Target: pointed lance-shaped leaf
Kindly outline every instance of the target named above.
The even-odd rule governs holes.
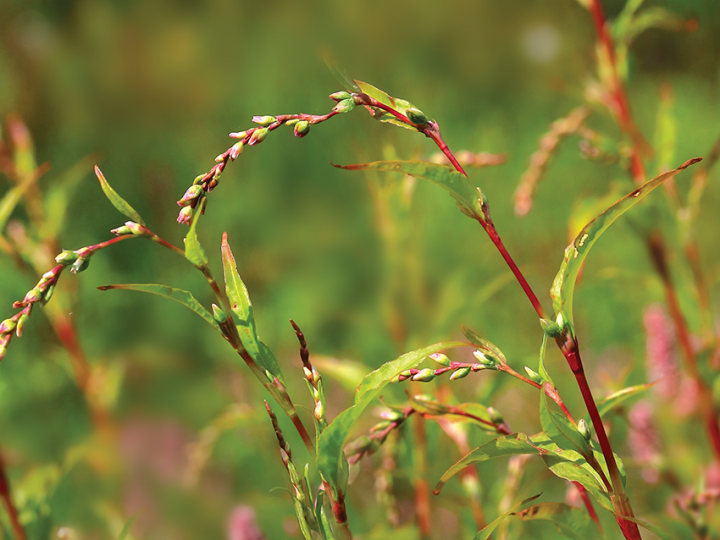
[[[487,540],[500,523],[510,515],[515,512],[516,512],[542,495],[542,493],[539,494],[524,500],[516,504],[482,529],[472,540]]]
[[[550,291],[555,312],[564,316],[565,320],[573,323],[572,303],[574,290],[578,274],[589,251],[605,230],[625,212],[640,201],[663,182],[688,167],[700,161],[703,158],[693,158],[677,168],[662,174],[645,183],[621,199],[585,226],[573,241],[565,250],[564,259]]]
[[[187,260],[197,268],[203,268],[208,266],[209,262],[205,252],[197,237],[197,224],[206,204],[206,198],[203,197],[195,210],[195,214],[191,226],[185,239],[185,256]]]
[[[466,176],[447,166],[424,162],[406,161],[381,161],[377,162],[341,166],[333,165],[339,168],[350,170],[367,170],[382,171],[407,174],[417,178],[428,180],[444,188],[454,198],[460,209],[467,216],[477,220],[484,220],[483,207],[486,202],[482,193],[478,187],[474,186]]]
[[[107,181],[97,165],[95,167],[95,173],[101,185],[103,191],[108,199],[118,211],[135,222],[144,226],[146,225],[144,221],[137,211],[114,190]]]
[[[416,366],[431,354],[453,348],[468,346],[466,342],[442,342],[420,349],[405,354],[395,360],[386,363],[366,376],[361,383],[356,393],[354,405],[339,414],[322,433],[318,441],[316,462],[318,469],[335,493],[342,487],[342,474],[344,461],[343,448],[349,436],[351,429],[362,413],[379,392],[403,371]]]
[[[216,330],[220,331],[220,328],[210,312],[198,302],[192,294],[188,291],[182,290],[159,284],[115,284],[98,287],[100,291],[113,290],[130,290],[149,293],[164,297],[175,301],[185,306],[197,314],[201,317]]]

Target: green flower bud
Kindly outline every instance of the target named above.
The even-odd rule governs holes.
[[[57,255],[55,259],[57,263],[64,265],[62,266],[67,266],[72,264],[78,259],[77,254],[73,251],[68,250],[64,250],[58,255]]]
[[[253,146],[263,141],[266,137],[268,133],[268,128],[256,128],[253,132],[248,143],[249,146]]]
[[[433,369],[426,368],[421,370],[410,378],[414,381],[425,382],[429,382],[433,380],[436,376]]]
[[[188,188],[182,198],[178,201],[178,205],[183,206],[188,206],[192,204],[197,198],[203,194],[204,190],[201,184],[194,184]]]
[[[411,107],[406,110],[406,115],[411,122],[416,125],[423,127],[428,124],[428,119],[424,113],[420,110],[415,107]]]
[[[215,304],[211,304],[213,317],[215,321],[221,324],[228,320],[229,316],[224,310]]]
[[[499,425],[503,424],[505,422],[503,417],[497,410],[492,407],[488,407],[487,410],[489,416],[492,422]]]
[[[543,377],[539,374],[530,368],[526,366],[524,368],[527,374],[529,379],[538,384],[542,385],[545,381]]]
[[[332,110],[338,113],[346,113],[350,112],[354,109],[356,105],[354,100],[350,98],[351,99],[345,99],[339,102]]]
[[[310,126],[309,122],[305,121],[299,121],[295,126],[294,131],[294,135],[299,138],[306,136],[309,132]]]
[[[321,401],[317,401],[314,410],[314,415],[317,420],[321,420],[323,419],[325,414],[324,403]]]
[[[384,421],[378,423],[371,428],[369,432],[373,433],[384,430],[390,426],[392,422],[388,421]]]
[[[473,356],[477,359],[480,364],[489,368],[494,368],[497,364],[497,360],[485,354],[479,350],[473,351]]]
[[[450,359],[444,354],[442,353],[434,353],[429,356],[431,359],[440,365],[445,367],[449,367],[451,363]]]
[[[178,215],[177,222],[186,225],[190,225],[192,221],[193,211],[194,213],[192,206],[187,206],[182,208]]]
[[[193,182],[194,185],[198,185],[203,183],[204,181],[205,175],[203,174],[196,176]]]
[[[592,434],[589,427],[584,419],[580,419],[577,424],[577,428],[580,433],[587,442],[590,442]]]
[[[471,368],[469,367],[462,367],[453,372],[453,374],[448,379],[452,381],[461,379],[465,377],[471,372]]]
[[[132,231],[126,226],[122,226],[109,231],[113,234],[117,236],[123,236],[132,234]]]
[[[412,375],[412,371],[410,370],[404,370],[399,374],[405,377],[411,377]]]
[[[550,320],[544,319],[540,319],[540,323],[544,333],[549,337],[554,338],[561,336],[561,327],[554,322]]]
[[[231,148],[230,154],[230,158],[234,161],[242,152],[242,151],[244,144],[241,140],[240,142],[234,144]]]
[[[382,418],[391,422],[394,422],[404,418],[404,414],[402,412],[394,410],[386,410],[381,413]]]
[[[228,135],[232,138],[239,139],[244,139],[247,135],[248,134],[244,131],[240,131],[242,132],[232,132]]]
[[[337,102],[351,98],[351,94],[349,92],[345,91],[339,91],[334,93],[329,96],[330,98],[331,99]]]
[[[24,304],[36,303],[41,299],[43,295],[43,291],[36,287],[27,292],[23,300]]]
[[[25,312],[20,316],[17,322],[16,329],[15,327],[16,335],[17,337],[21,337],[23,330],[24,326],[28,319],[29,318],[28,313]]]
[[[285,123],[285,125],[291,127],[298,123],[300,120],[296,118],[288,120]]]
[[[53,294],[55,287],[54,285],[51,285],[46,288],[43,296],[41,301],[43,306],[47,304],[51,298]]]
[[[273,116],[255,116],[252,118],[252,122],[256,123],[262,126],[268,126],[276,122],[278,120]]]
[[[16,321],[15,321],[11,319],[4,319],[0,324],[0,335],[5,334],[7,334],[13,331],[13,330],[16,326]]]
[[[78,258],[72,265],[70,270],[72,274],[76,274],[81,272],[85,270],[89,266],[90,258]]]

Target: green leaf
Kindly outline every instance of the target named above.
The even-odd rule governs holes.
[[[316,462],[318,469],[336,494],[341,485],[341,472],[344,462],[343,449],[351,429],[364,410],[383,388],[403,371],[414,367],[431,354],[453,348],[468,346],[466,342],[441,342],[430,346],[407,353],[395,360],[386,363],[366,376],[357,391],[354,405],[343,411],[325,428],[318,441]]]
[[[537,499],[542,493],[539,494],[519,502],[511,508],[485,527],[475,536],[473,540],[487,540],[500,523],[510,515],[531,502]]]
[[[131,205],[120,196],[110,185],[107,181],[97,165],[95,167],[95,173],[107,198],[118,211],[133,221],[141,225],[145,226],[145,222],[137,212],[133,209]]]
[[[425,162],[407,161],[381,161],[377,162],[341,166],[335,165],[336,167],[348,170],[365,170],[382,171],[407,174],[417,178],[428,180],[444,188],[454,198],[460,209],[467,216],[481,221],[485,219],[483,211],[483,207],[486,202],[481,190],[472,184],[468,178],[462,174],[447,166]]]
[[[187,260],[197,268],[203,268],[208,266],[209,262],[205,252],[198,239],[197,234],[197,224],[206,204],[206,197],[203,197],[195,210],[193,220],[190,228],[185,240],[185,256]]]
[[[598,531],[595,525],[592,521],[586,509],[577,508],[561,503],[556,503],[550,502],[532,506],[531,507],[516,514],[517,518],[523,521],[548,521],[552,522],[563,537],[575,540],[591,540],[600,538]]]
[[[545,363],[545,359],[547,343],[548,337],[546,333],[543,334],[539,356],[539,366],[538,373],[547,381],[554,386],[554,384],[546,368]]]
[[[540,392],[540,418],[543,431],[561,448],[569,448],[574,450],[587,459],[592,456],[592,451],[588,443],[583,436],[578,430],[564,415],[550,409],[547,396],[544,390]]]
[[[140,510],[131,517],[124,525],[117,540],[126,540],[134,523],[143,511],[144,510]]]
[[[596,473],[579,454],[570,450],[561,450],[561,452],[568,455],[562,456],[557,454],[541,456],[543,460],[552,473],[559,477],[572,482],[578,482],[584,486],[587,490],[600,505],[609,510],[613,511],[612,503],[600,479]]]
[[[115,284],[98,287],[100,291],[113,290],[130,290],[149,293],[164,297],[175,301],[187,307],[201,317],[209,324],[218,331],[221,330],[209,311],[200,304],[190,292],[158,284]]]
[[[284,384],[284,378],[276,359],[270,349],[258,338],[252,306],[247,289],[238,272],[236,262],[227,240],[227,233],[223,233],[222,246],[222,255],[226,290],[231,306],[239,335],[243,346],[258,365]]]
[[[507,363],[506,357],[499,348],[489,341],[483,338],[478,334],[466,326],[461,324],[461,330],[467,339],[478,348],[488,353],[495,358],[503,363]]]
[[[634,397],[652,387],[657,382],[653,382],[624,388],[616,392],[597,402],[598,411],[602,417],[607,414],[612,410],[620,405],[630,398]],[[589,417],[586,413],[586,422]]]
[[[588,252],[605,230],[624,213],[641,200],[664,181],[674,176],[682,170],[700,161],[703,158],[696,158],[687,161],[679,167],[658,176],[639,187],[621,199],[585,226],[571,244],[566,248],[563,262],[550,290],[556,314],[563,314],[564,319],[573,324],[572,307],[573,295],[577,277]]]
[[[659,537],[663,540],[676,540],[676,536],[671,536],[665,531],[656,525],[640,520],[636,518],[628,517],[624,517],[629,521],[631,521],[653,533]]]
[[[0,235],[3,232],[6,224],[13,212],[27,190],[36,183],[40,176],[39,174],[30,174],[25,176],[21,183],[7,191],[0,202]]]
[[[359,87],[360,91],[375,99],[381,103],[392,108],[401,114],[407,117],[409,116],[408,109],[414,109],[418,111],[420,110],[409,102],[399,98],[395,98],[383,91],[370,84],[358,80],[354,80],[355,84]],[[389,113],[380,109],[372,108],[373,117],[383,122],[389,123],[409,130],[418,131],[415,127],[400,120]]]
[[[439,494],[447,481],[469,465],[495,458],[523,454],[535,454],[539,455],[546,452],[555,452],[557,447],[544,432],[530,437],[523,433],[515,433],[497,438],[471,451],[446,471],[436,485],[433,492],[435,496]]]

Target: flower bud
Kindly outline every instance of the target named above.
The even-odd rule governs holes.
[[[337,102],[351,98],[351,94],[349,92],[345,91],[339,91],[334,93],[329,96],[330,98],[331,99]]]
[[[298,123],[300,120],[296,118],[294,118],[286,121],[285,124],[286,126],[291,127]]]
[[[404,419],[404,415],[402,412],[394,410],[386,410],[381,413],[382,418],[391,422],[395,422],[399,420]]]
[[[230,154],[230,158],[234,161],[242,152],[242,151],[244,144],[241,140],[240,142],[234,144],[231,148]]]
[[[559,337],[561,333],[561,328],[554,322],[550,320],[544,319],[540,319],[540,323],[544,333],[549,337],[554,338]]]
[[[471,372],[471,368],[469,367],[462,367],[453,372],[453,374],[448,379],[452,381],[461,379],[465,377]]]
[[[346,113],[350,112],[354,109],[356,105],[354,100],[350,98],[351,99],[345,99],[339,102],[332,110],[338,113]]]
[[[72,274],[76,274],[81,272],[85,270],[89,265],[90,258],[78,258],[72,265],[70,270]]]
[[[268,133],[268,128],[256,128],[253,132],[248,143],[249,146],[253,146],[263,141],[266,137]]]
[[[538,384],[542,385],[545,381],[543,377],[539,374],[530,368],[526,366],[524,368],[527,374],[529,379]]]
[[[225,322],[229,317],[227,313],[221,308],[215,304],[211,304],[213,317],[215,321],[221,324]]]
[[[192,221],[193,211],[194,213],[193,209],[190,205],[182,208],[177,217],[177,222],[181,224],[190,225]]]
[[[77,260],[77,254],[73,251],[65,250],[55,257],[56,262],[65,266],[71,265],[73,263]]]
[[[433,369],[426,368],[421,370],[410,378],[414,381],[425,382],[429,382],[433,380],[436,376]]]
[[[495,409],[492,407],[488,407],[487,412],[492,422],[496,424],[500,425],[504,423],[504,419],[502,415]]]
[[[493,358],[488,356],[479,350],[473,351],[473,356],[477,359],[480,364],[489,368],[493,368],[497,365],[497,361]]]
[[[228,135],[232,138],[239,139],[244,139],[247,135],[248,134],[244,131],[240,131],[242,132],[232,132]]]
[[[15,321],[11,319],[4,319],[0,324],[0,335],[5,334],[12,332],[16,325]]]
[[[406,115],[411,122],[416,125],[423,127],[428,124],[428,119],[424,113],[420,110],[415,107],[411,107],[406,110]]]
[[[392,422],[388,421],[384,421],[376,424],[370,429],[370,432],[373,433],[384,430],[390,426]]]
[[[178,205],[183,206],[188,206],[192,204],[204,191],[202,185],[198,184],[194,184],[188,188],[183,196],[177,203]]]
[[[19,318],[15,329],[17,337],[21,337],[25,323],[29,317],[27,312],[24,312]]]
[[[299,121],[294,128],[294,135],[299,138],[306,136],[309,131],[310,127],[309,122],[305,121]]]
[[[589,427],[584,419],[580,419],[577,424],[577,428],[580,433],[587,442],[590,442],[591,436],[591,432]]]
[[[449,367],[451,363],[450,359],[444,354],[442,353],[434,353],[429,356],[431,359],[440,365],[445,367]]]
[[[23,304],[28,304],[37,302],[41,299],[43,295],[43,291],[37,288],[34,288],[27,292],[23,300]]]
[[[132,234],[132,231],[126,226],[122,226],[111,230],[110,232],[116,236],[123,236]]]
[[[314,415],[317,420],[321,420],[324,418],[325,412],[324,405],[321,401],[317,401],[314,410]]]
[[[262,126],[268,126],[276,122],[278,120],[273,116],[255,116],[252,118],[252,122],[256,123]]]
[[[54,285],[49,285],[45,290],[45,291],[41,300],[43,306],[47,304],[51,298],[53,294],[55,287]]]
[[[362,436],[346,445],[344,450],[346,456],[349,456],[364,452],[370,448],[372,444],[372,440],[366,436]]]
[[[196,177],[195,178],[193,182],[194,185],[198,185],[203,183],[205,178],[205,174],[201,174]]]

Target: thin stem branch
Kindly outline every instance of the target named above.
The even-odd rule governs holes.
[[[26,540],[27,537],[23,525],[20,523],[18,511],[12,499],[11,493],[10,484],[5,471],[5,464],[0,456],[0,495],[2,498],[9,516],[13,532],[16,540]]]

